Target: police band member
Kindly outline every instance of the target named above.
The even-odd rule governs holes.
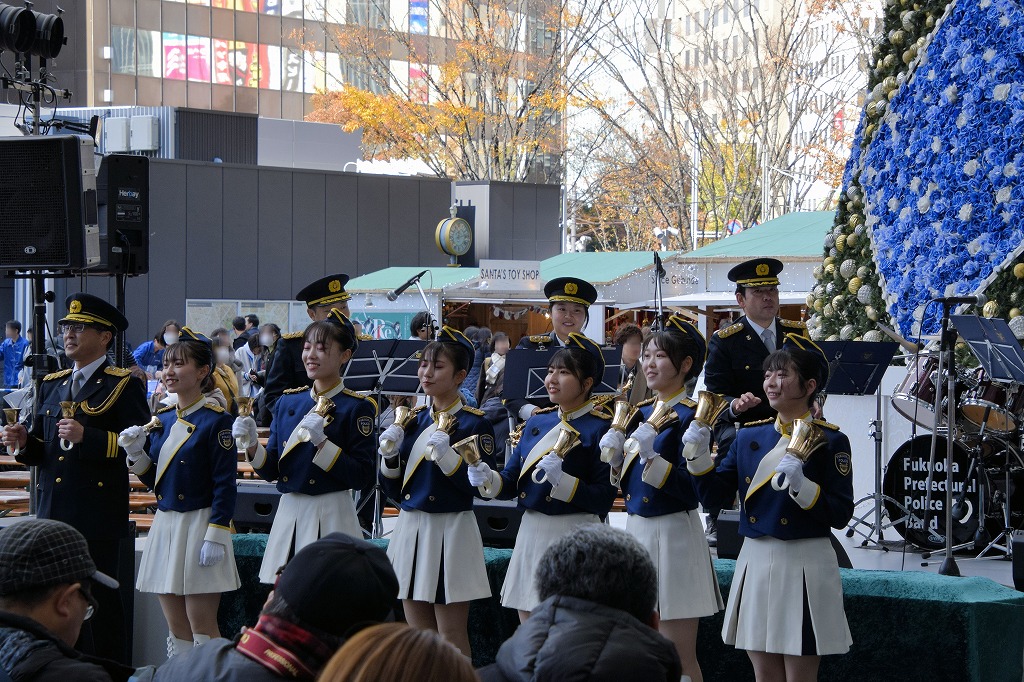
[[[278,570],[294,553],[323,536],[338,531],[357,537],[362,537],[351,492],[369,486],[373,480],[375,449],[372,436],[377,410],[374,400],[344,387],[340,374],[358,344],[355,329],[347,316],[335,309],[328,312],[325,319],[311,323],[303,334],[302,359],[307,377],[313,384],[286,391],[276,403],[267,447],[257,442],[256,423],[250,416],[235,419],[232,435],[248,443],[247,454],[258,476],[268,481],[277,481],[277,489],[283,493],[272,527],[260,572],[260,582],[274,583]],[[333,404],[326,416],[314,413],[318,398],[328,398]]]
[[[222,592],[236,590],[240,585],[231,542],[231,521],[235,510],[237,449],[232,434],[232,419],[221,406],[209,403],[203,391],[212,388],[215,359],[211,340],[183,326],[179,339],[163,352],[162,377],[169,393],[177,396],[176,404],[158,412],[159,426],[147,435],[141,426],[132,426],[122,431],[119,442],[127,449],[129,467],[157,495],[158,509],[143,552],[136,587],[140,592],[156,593],[169,629],[168,653],[170,657],[220,636],[217,615]]]
[[[779,275],[784,265],[776,259],[758,258],[739,263],[728,272],[729,280],[736,283],[735,298],[744,315],[735,323],[714,333],[711,338],[702,382],[698,380],[698,386],[706,386],[707,390],[723,395],[730,401],[730,407],[721,417],[715,428],[714,439],[721,453],[727,451],[735,435],[735,425],[774,417],[775,413],[766,399],[762,385],[763,379],[762,364],[769,354],[778,348],[787,333],[807,334],[804,323],[779,318]],[[709,509],[708,540],[713,546],[717,541],[717,509]]]
[[[697,509],[698,501],[691,477],[682,458],[682,435],[694,418],[696,403],[686,397],[686,382],[700,373],[706,354],[706,341],[694,325],[674,314],[667,321],[663,330],[650,333],[644,340],[639,367],[656,396],[640,406],[640,424],[630,435],[639,445],[639,450],[623,454],[624,433],[610,429],[601,440],[601,447],[612,447],[616,452],[612,462],[612,484],[621,485],[627,512],[626,530],[635,536],[651,555],[657,568],[659,585],[658,611],[661,619],[657,629],[675,644],[683,666],[683,674],[696,682],[703,679],[696,652],[699,619],[722,610],[722,600],[710,553]],[[656,401],[672,408],[678,416],[678,421],[659,432],[646,421],[654,409]]]
[[[696,444],[696,455],[687,463],[702,501],[713,504],[729,500],[738,490],[741,502],[740,532],[745,538],[737,563],[723,627],[723,641],[748,651],[758,680],[816,680],[821,655],[847,653],[852,640],[843,608],[842,587],[829,527],[844,528],[854,514],[850,442],[838,427],[819,420],[813,422],[826,442],[804,462],[788,453],[795,419],[809,420],[815,396],[827,380],[829,366],[821,350],[808,339],[790,333],[782,349],[771,354],[763,364],[763,388],[776,417],[742,426],[727,453],[718,457],[717,465],[710,460],[708,429],[692,422],[683,441]]]
[[[545,334],[522,337],[515,348],[540,350],[567,346],[571,333],[582,334],[589,320],[589,308],[597,299],[598,293],[594,286],[586,281],[571,277],[563,277],[550,280],[544,287],[544,293],[549,301],[549,309],[553,330]],[[524,421],[541,409],[550,408],[553,402],[543,398],[528,400],[524,398],[505,399],[506,408],[521,421]]]
[[[275,345],[269,363],[260,412],[261,423],[265,425],[272,419],[274,405],[284,391],[307,385],[308,381],[302,356],[304,344],[304,332],[295,332],[282,335]],[[350,276],[339,273],[322,278],[311,283],[296,294],[296,300],[305,302],[307,306],[307,315],[314,322],[326,319],[332,309],[336,309],[347,318],[351,316],[348,302],[352,295],[344,289]]]
[[[618,489],[610,483],[610,466],[600,460],[600,440],[609,427],[610,415],[595,405],[590,393],[603,376],[605,366],[600,346],[581,334],[571,333],[564,348],[554,354],[549,362],[545,385],[553,407],[539,411],[519,428],[513,438],[518,440],[503,471],[496,472],[485,466],[471,468],[469,482],[479,486],[484,496],[518,500],[519,506],[525,509],[501,595],[503,607],[518,609],[522,622],[539,602],[534,582],[534,572],[541,556],[551,543],[582,523],[598,523],[609,512]],[[579,444],[561,453],[564,458],[552,451],[563,429],[578,434]]]
[[[399,447],[381,451],[381,478],[388,496],[400,501],[401,510],[387,551],[398,576],[405,617],[413,627],[437,630],[469,657],[471,653],[467,627],[470,600],[489,597],[491,592],[486,573],[482,541],[473,510],[473,498],[480,494],[467,478],[468,467],[450,445],[478,435],[479,453],[485,464],[494,465],[494,440],[492,427],[482,411],[464,405],[460,391],[473,359],[474,345],[463,333],[444,325],[437,340],[424,347],[418,370],[420,385],[433,406],[417,408],[417,420],[405,430],[394,423],[380,435],[382,447],[389,441]],[[436,426],[441,412],[456,417],[458,425],[450,435]],[[428,450],[433,450],[434,461],[427,460]]]
[[[106,357],[117,333],[128,329],[128,321],[115,307],[93,295],[77,292],[66,299],[68,314],[57,322],[64,337],[64,350],[74,367],[43,377],[30,433],[20,424],[5,426],[4,445],[22,449],[17,459],[24,464],[37,467],[37,517],[64,521],[81,531],[99,570],[130,586],[133,578],[118,571],[120,551],[133,557],[134,547],[129,535],[128,478],[124,452],[117,443],[118,434],[128,426],[145,424],[150,416],[144,384],[128,370],[112,366]],[[100,606],[84,630],[78,646],[102,657],[129,662],[123,602],[115,591],[100,588],[95,595]],[[62,401],[73,416],[63,417]]]

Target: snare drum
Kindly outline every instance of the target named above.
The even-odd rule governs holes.
[[[1024,390],[1019,386],[995,382],[985,376],[983,368],[978,368],[975,375],[978,380],[976,385],[965,392],[960,402],[960,413],[963,418],[962,428],[969,433],[977,433],[984,423],[986,431],[996,435],[1008,435],[1017,430],[1024,422]]]
[[[920,355],[915,363],[909,367],[907,375],[896,388],[891,398],[892,407],[905,417],[919,426],[931,430],[935,428],[934,404],[939,382],[938,367],[938,357],[934,355]],[[957,380],[955,386],[955,397],[960,396],[969,386],[975,384],[973,377],[957,371]],[[946,424],[944,408],[938,422],[940,427]]]

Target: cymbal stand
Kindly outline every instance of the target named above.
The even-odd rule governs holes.
[[[1008,444],[1004,442],[1004,461],[1002,465],[1004,486],[1003,491],[995,490],[992,494],[993,503],[998,502],[1002,507],[1004,524],[999,534],[994,538],[977,554],[976,559],[1011,559],[1013,555],[1012,540],[1013,528],[1011,524],[1010,489],[1010,463],[1011,449]],[[997,550],[1003,554],[989,557],[983,556],[990,550]],[[984,520],[984,509],[982,509],[980,519]],[[988,485],[988,477],[986,473],[984,481]],[[981,472],[985,472],[984,466]]]

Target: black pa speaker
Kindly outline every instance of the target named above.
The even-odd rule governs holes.
[[[515,543],[524,510],[518,506],[517,500],[487,500],[473,499],[473,509],[484,546],[503,548],[513,548]]]
[[[1014,588],[1019,591],[1024,591],[1024,530],[1013,530],[1011,541],[1012,563],[1012,575]]]
[[[81,270],[98,262],[99,252],[93,145],[90,139],[67,135],[0,139],[0,269],[21,270]]]
[[[235,510],[233,521],[236,528],[239,532],[253,531],[262,532],[269,532],[279,505],[281,494],[274,483],[258,482],[238,482],[236,486],[237,494]]]
[[[100,262],[96,267],[90,268],[90,274],[118,274],[134,276],[148,273],[149,251],[149,159],[143,156],[131,155],[108,155],[102,159],[96,182],[99,217]]]

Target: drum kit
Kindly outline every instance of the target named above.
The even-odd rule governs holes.
[[[953,370],[955,381],[950,383],[947,371],[939,372],[939,355],[923,352],[910,356],[907,374],[890,397],[892,407],[915,426],[936,432],[938,457],[929,477],[932,434],[915,435],[896,450],[889,460],[882,481],[882,500],[892,526],[908,542],[929,552],[946,546],[946,485],[953,485],[952,549],[975,552],[980,557],[993,550],[1010,557],[1012,531],[1024,527],[1024,383],[992,380],[981,367],[969,370],[958,367]],[[943,399],[940,414],[935,414],[935,397],[941,383],[943,393],[946,386],[953,385],[954,423],[948,424],[948,397]],[[953,460],[946,462],[948,438],[953,438]]]

